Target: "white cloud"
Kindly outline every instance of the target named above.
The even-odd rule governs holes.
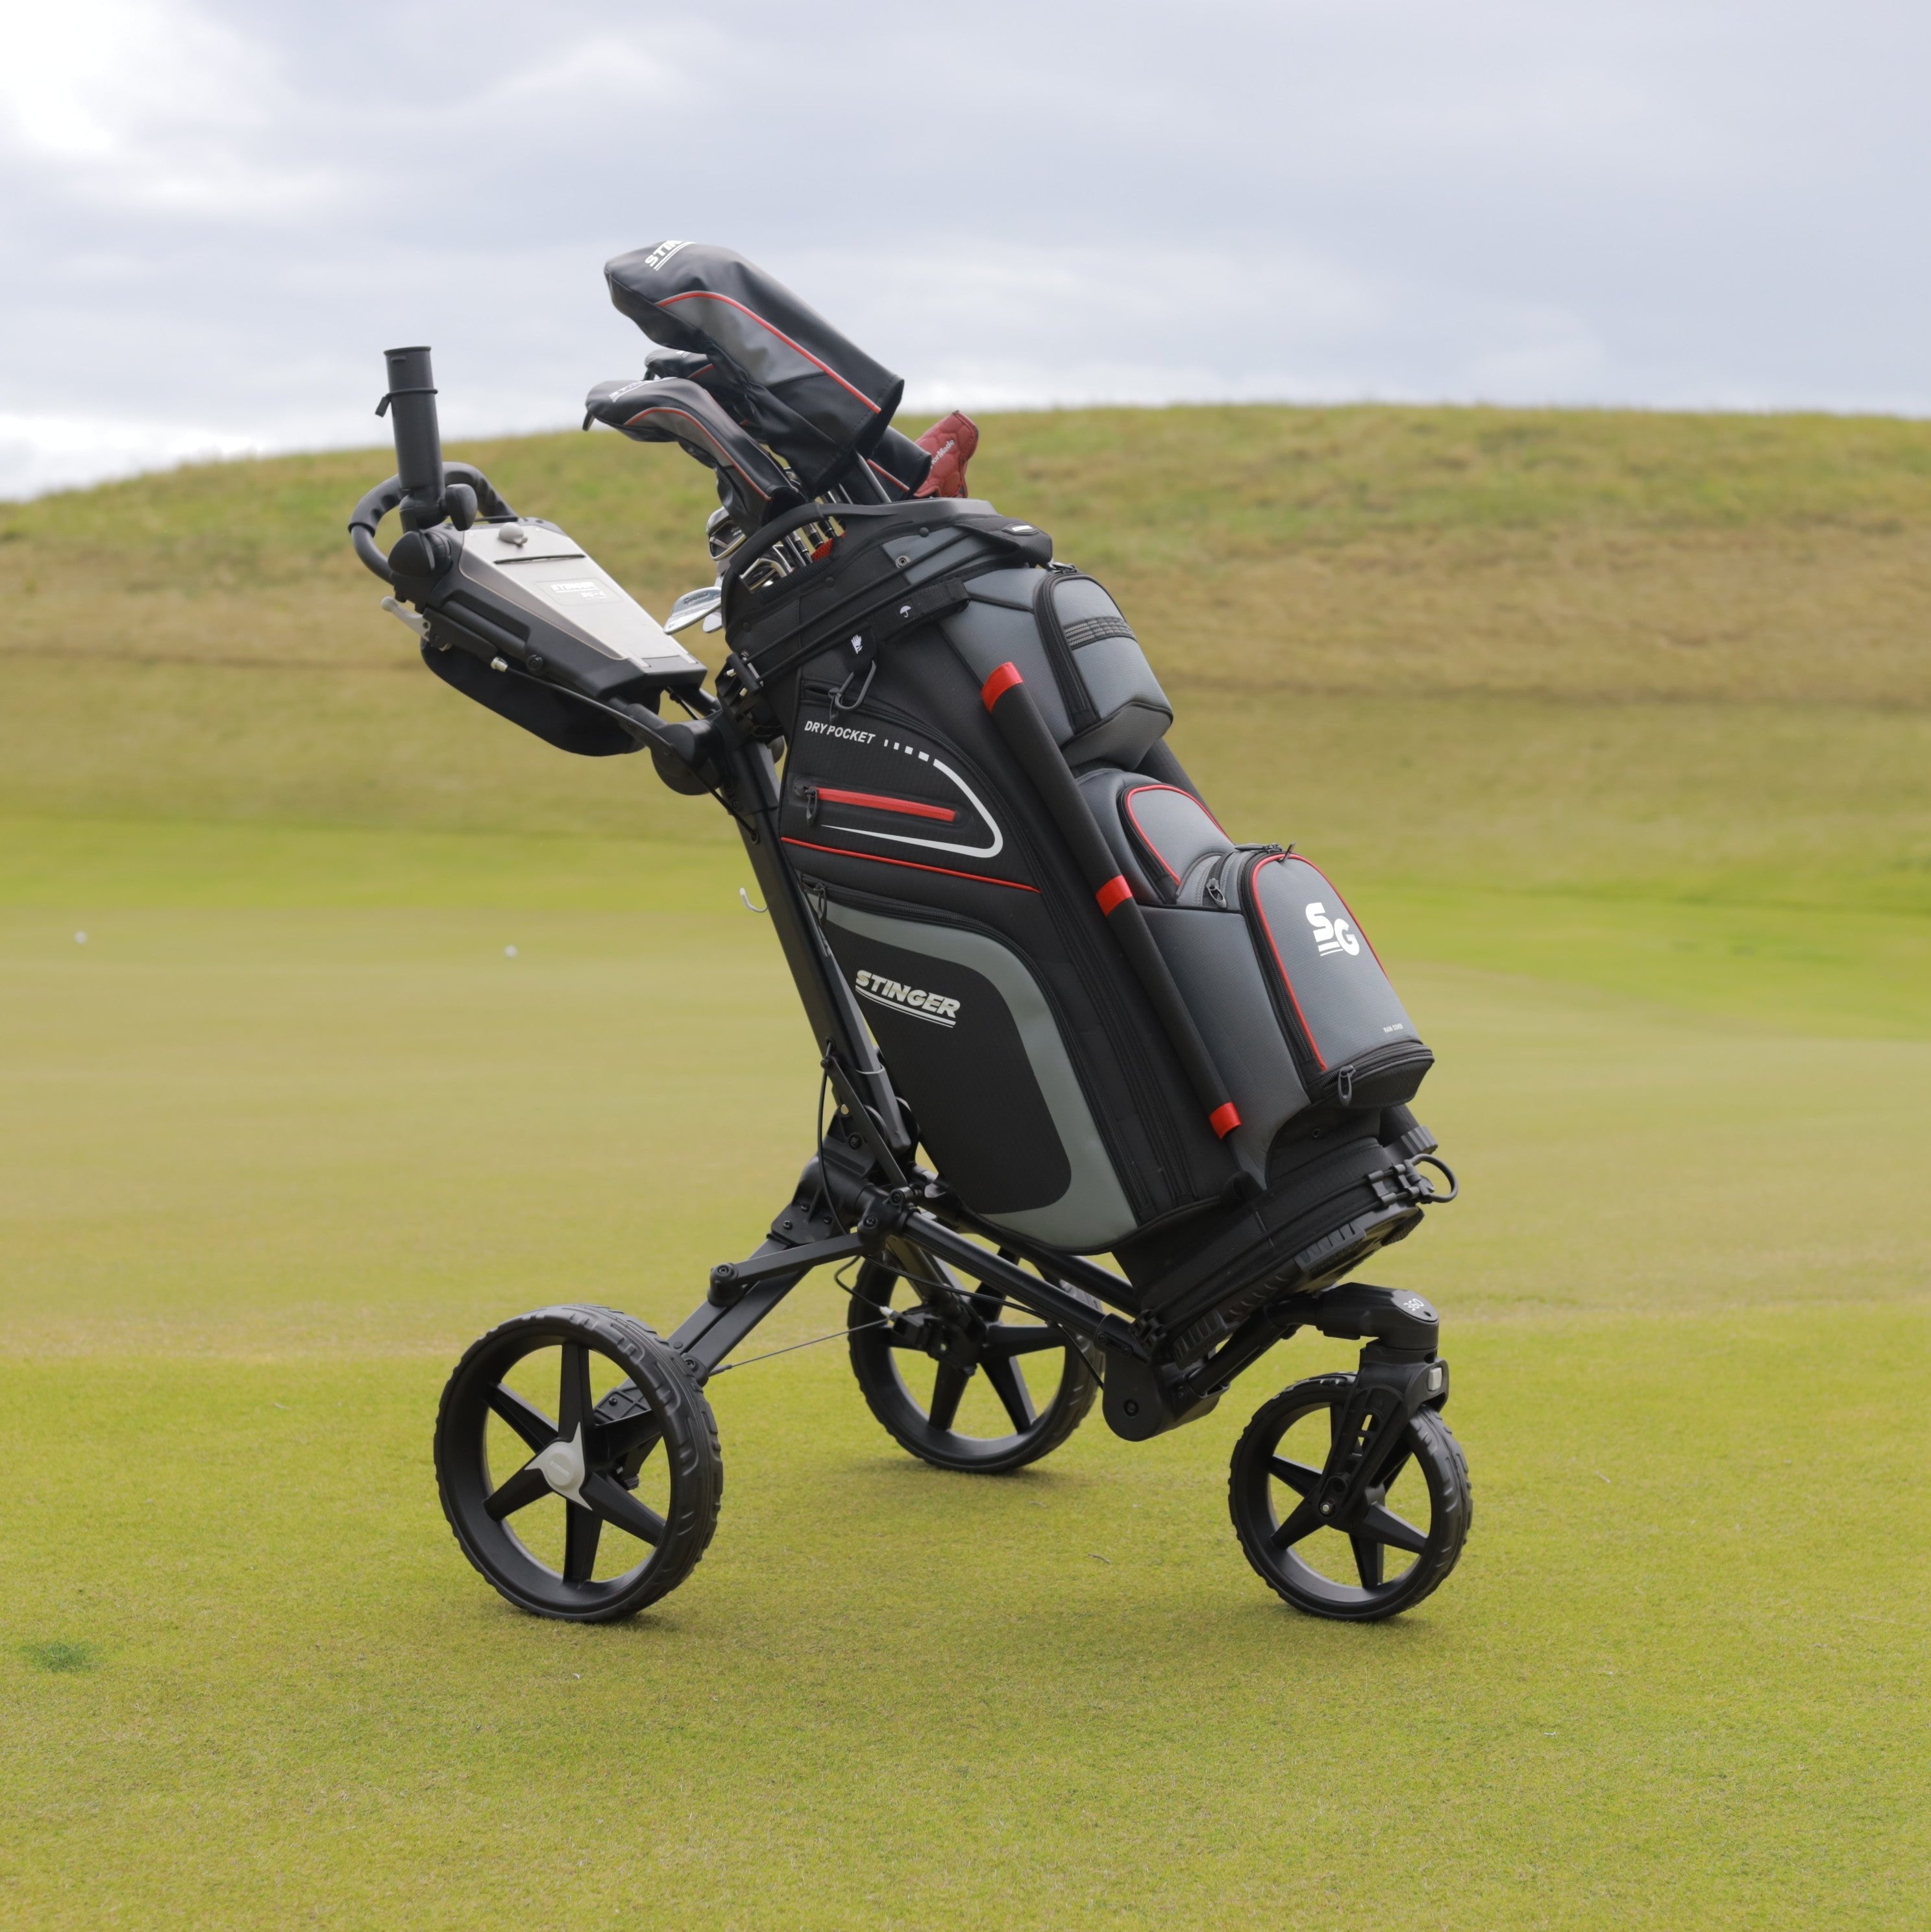
[[[287,211],[328,194],[331,184],[326,170],[289,164],[274,152],[276,129],[286,124],[290,93],[271,50],[172,0],[0,0],[0,112],[17,160],[58,171],[77,194],[142,208],[232,216]]]

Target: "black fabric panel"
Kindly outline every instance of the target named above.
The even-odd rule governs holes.
[[[895,1086],[910,1102],[923,1140],[944,1177],[970,1208],[982,1214],[1008,1214],[1049,1205],[1064,1196],[1071,1179],[1070,1166],[1011,1014],[993,982],[964,965],[914,952],[832,924],[826,933],[876,1040]]]
[[[512,669],[498,673],[463,650],[440,650],[425,643],[421,650],[424,664],[441,680],[470,698],[561,749],[586,757],[619,755],[638,750],[640,742],[613,718],[565,691]]]
[[[773,445],[794,463],[811,468],[836,449],[868,446],[887,426],[902,394],[902,380],[868,356],[772,276],[730,250],[706,243],[666,241],[615,257],[604,270],[613,304],[660,344],[721,358],[736,380],[763,388],[796,419],[788,434],[772,436]]]

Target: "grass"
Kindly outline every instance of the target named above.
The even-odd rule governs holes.
[[[792,1354],[713,1383],[729,1473],[719,1539],[688,1586],[631,1625],[585,1631],[515,1616],[468,1570],[435,1509],[427,1430],[448,1364],[489,1322],[554,1298],[607,1301],[668,1325],[783,1196],[808,1142],[814,1070],[766,929],[736,903],[746,871],[707,816],[631,766],[563,760],[409,675],[334,532],[367,464],[334,457],[211,469],[5,511],[0,754],[0,1550],[1,1920],[37,1927],[494,1926],[541,1909],[589,1926],[1126,1926],[1292,1921],[1315,1927],[1916,1927],[1931,1875],[1924,1731],[1931,1258],[1917,1210],[1931,1038],[1931,812],[1921,567],[1931,431],[1902,424],[1434,411],[1093,412],[994,424],[980,482],[1120,586],[1183,705],[1177,740],[1241,833],[1297,838],[1332,862],[1441,1059],[1424,1108],[1469,1190],[1381,1270],[1441,1305],[1477,1516],[1461,1570],[1415,1614],[1369,1630],[1292,1616],[1246,1570],[1225,1517],[1225,1456],[1262,1394],[1350,1352],[1299,1340],[1198,1426],[1135,1448],[1092,1422],[1040,1468],[1003,1483],[942,1476],[903,1457],[870,1420],[836,1348]],[[662,604],[685,584],[696,494],[670,460],[592,437],[504,446],[487,464]],[[1687,656],[1646,643],[1631,613],[1664,611],[1674,636],[1747,582],[1802,592]],[[838,1297],[808,1283],[759,1335],[771,1347],[836,1327]]]

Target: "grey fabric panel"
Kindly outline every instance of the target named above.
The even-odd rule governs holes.
[[[1056,588],[1054,596],[1055,608],[1063,625],[1070,626],[1081,620],[1102,616],[1120,617],[1121,614],[1117,604],[1102,586],[1091,579],[1081,578],[1063,581]]]
[[[1138,642],[1132,637],[1112,637],[1078,646],[1074,656],[1097,712],[1103,717],[1130,704],[1162,715],[1170,724],[1173,710]],[[1166,728],[1163,723],[1151,736],[1156,736]]]
[[[1003,604],[1030,614],[1039,578],[1046,574],[1039,566],[1025,566],[991,570],[971,578],[967,583],[967,593],[976,598]]]
[[[1234,849],[1232,842],[1199,800],[1175,788],[1151,784],[1123,788],[1120,803],[1121,811],[1165,868],[1164,877],[1169,888],[1176,891],[1201,859],[1210,854],[1223,855]]]
[[[1159,897],[1148,879],[1138,852],[1134,849],[1123,819],[1119,802],[1123,791],[1132,786],[1156,782],[1145,776],[1101,764],[1081,773],[1077,780],[1096,820],[1122,873],[1142,904],[1156,902]]]
[[[1144,916],[1241,1115],[1242,1124],[1228,1138],[1235,1154],[1257,1178],[1264,1178],[1267,1150],[1279,1127],[1309,1103],[1282,1030],[1245,920],[1236,913],[1150,907]]]
[[[1414,1024],[1333,885],[1311,862],[1292,855],[1261,864],[1252,874],[1252,887],[1267,934],[1324,1065],[1336,1067],[1378,1047],[1417,1040]]]
[[[1099,763],[1129,766],[1139,762],[1162,735],[1171,722],[1171,712],[1165,709],[1155,710],[1130,702],[1119,708],[1087,731],[1066,742],[1063,748],[1069,761],[1080,767]]]
[[[979,683],[1006,662],[1015,663],[1055,738],[1063,744],[1070,734],[1070,724],[1050,662],[1030,609],[1021,611],[997,604],[975,601],[943,621],[942,629]]]
[[[996,1224],[1071,1252],[1106,1250],[1132,1232],[1135,1222],[1045,996],[1027,968],[1011,950],[982,934],[947,926],[878,915],[832,903],[826,907],[826,918],[851,932],[931,958],[955,962],[979,974],[998,988],[1014,1020],[1072,1168],[1072,1182],[1058,1201],[1043,1208],[987,1218]]]

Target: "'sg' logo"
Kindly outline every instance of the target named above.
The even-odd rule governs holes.
[[[1330,918],[1321,902],[1308,903],[1304,910],[1317,942],[1318,953],[1322,956],[1339,952],[1353,956],[1359,954],[1361,940],[1346,918]]]

